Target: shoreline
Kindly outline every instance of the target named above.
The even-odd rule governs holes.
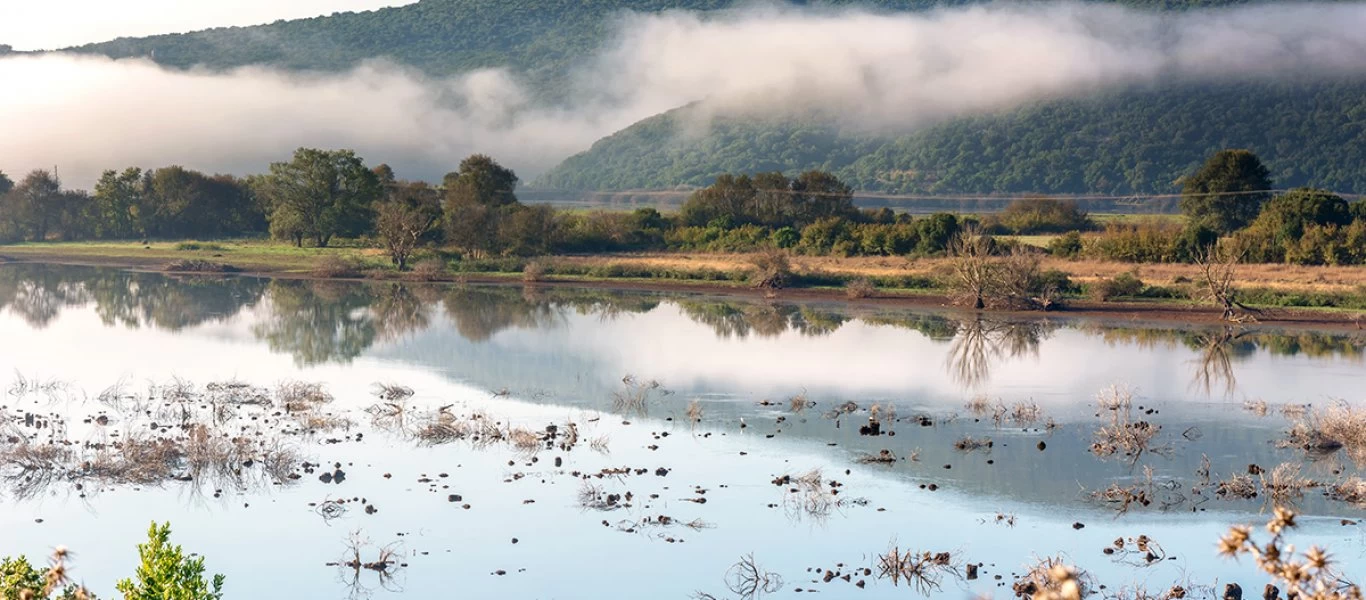
[[[1337,309],[1315,308],[1259,307],[1263,313],[1256,322],[1239,324],[1223,321],[1221,311],[1215,307],[1181,300],[1162,300],[1102,302],[1081,298],[1069,298],[1064,309],[1052,311],[972,311],[952,304],[949,297],[938,291],[882,290],[868,298],[848,298],[843,289],[814,287],[780,289],[775,293],[726,281],[716,281],[570,276],[547,276],[535,282],[524,282],[520,273],[459,273],[432,280],[404,276],[396,272],[387,277],[324,276],[263,262],[239,261],[231,264],[236,270],[230,272],[166,271],[167,257],[159,254],[137,257],[51,251],[32,251],[27,246],[21,254],[0,254],[0,264],[42,264],[93,267],[160,273],[171,276],[238,276],[313,281],[394,282],[437,285],[456,285],[462,283],[647,292],[675,292],[741,299],[830,303],[848,307],[936,310],[1022,318],[1037,317],[1089,318],[1113,322],[1144,322],[1208,326],[1223,325],[1247,328],[1265,326],[1280,328],[1349,331],[1362,330],[1363,321],[1359,313]]]

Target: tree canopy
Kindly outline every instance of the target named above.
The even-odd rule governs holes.
[[[1182,212],[1194,223],[1206,226],[1220,233],[1229,233],[1248,225],[1261,212],[1262,206],[1271,196],[1272,183],[1268,170],[1254,153],[1245,149],[1231,149],[1218,152],[1211,156],[1195,174],[1184,180],[1181,203]]]
[[[271,231],[276,237],[293,240],[299,246],[306,237],[322,248],[336,235],[354,236],[368,231],[373,218],[373,204],[382,193],[378,176],[364,165],[363,161],[350,150],[330,151],[306,148],[299,148],[291,161],[274,163],[270,167],[270,174],[261,181],[262,191],[271,202]]]

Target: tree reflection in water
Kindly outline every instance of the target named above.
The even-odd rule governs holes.
[[[1005,359],[1037,354],[1041,343],[1060,325],[1040,320],[1014,321],[979,315],[964,318],[933,313],[723,299],[694,296],[541,286],[487,286],[392,282],[349,282],[282,280],[227,276],[172,276],[107,269],[24,264],[0,265],[0,308],[38,330],[52,325],[65,309],[91,306],[104,325],[175,331],[234,318],[247,309],[254,309],[252,333],[276,352],[290,353],[299,365],[350,362],[378,342],[398,342],[439,325],[442,314],[461,338],[482,343],[509,329],[545,329],[565,326],[571,315],[592,316],[604,322],[657,310],[665,300],[693,322],[708,327],[718,338],[776,338],[791,331],[803,336],[833,335],[851,321],[917,331],[932,341],[949,343],[945,367],[956,382],[969,389],[986,383],[995,364]],[[1310,331],[1287,332],[1261,329],[1196,330],[1172,327],[1127,327],[1080,321],[1066,326],[1117,343],[1147,347],[1160,344],[1196,350],[1192,386],[1211,394],[1220,389],[1225,396],[1236,390],[1235,367],[1238,360],[1261,351],[1279,356],[1363,356],[1363,340],[1356,336]]]
[[[988,319],[979,314],[960,322],[958,332],[951,342],[946,361],[946,368],[956,383],[967,389],[977,389],[989,379],[994,362],[1007,358],[1017,358],[1028,355],[1037,356],[1040,343],[1056,329],[1055,325],[1043,320],[1021,321],[997,321]]]

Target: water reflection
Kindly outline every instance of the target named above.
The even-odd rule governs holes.
[[[1057,326],[1046,321],[995,321],[979,315],[960,322],[957,334],[952,340],[946,363],[948,371],[959,385],[969,389],[977,389],[989,380],[992,364],[1004,358],[1037,357],[1040,342],[1049,336]]]
[[[388,282],[329,282],[228,277],[175,278],[157,274],[91,268],[6,265],[0,268],[0,306],[37,330],[49,326],[65,309],[91,306],[104,324],[178,331],[189,327],[225,321],[252,310],[250,334],[276,352],[290,354],[299,366],[348,363],[379,343],[403,341],[438,327],[449,327],[464,340],[482,344],[509,330],[552,331],[566,326],[574,316],[591,316],[604,323],[655,312],[666,302],[693,323],[705,326],[720,340],[777,340],[791,332],[803,337],[829,337],[854,322],[917,332],[929,343],[945,345],[944,370],[955,384],[969,391],[990,384],[994,369],[1008,362],[1038,357],[1040,344],[1063,328],[1098,337],[1113,346],[1186,348],[1197,354],[1190,367],[1191,388],[1207,395],[1232,395],[1237,388],[1234,365],[1254,355],[1361,358],[1362,342],[1360,336],[1306,331],[1289,332],[1222,328],[1133,327],[1053,319],[1002,320],[983,316],[891,310],[849,309],[816,303],[803,304],[722,300],[700,295],[664,296],[658,294],[509,286],[445,286]]]

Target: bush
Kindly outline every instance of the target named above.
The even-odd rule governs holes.
[[[316,263],[311,271],[312,276],[322,278],[354,278],[362,276],[360,265],[354,260],[335,254],[327,254]]]
[[[169,543],[169,523],[159,526],[154,522],[149,529],[149,542],[138,546],[141,562],[133,579],[119,581],[115,588],[124,595],[125,600],[221,600],[224,577],[216,574],[210,583],[204,579],[205,568],[203,557],[193,559],[186,557],[181,547]]]
[[[994,219],[1006,228],[1018,234],[1058,233],[1090,229],[1092,224],[1085,211],[1081,210],[1075,201],[1040,197],[1042,198],[1024,198],[1013,201]]]
[[[780,289],[789,283],[793,275],[787,253],[783,250],[775,248],[769,248],[757,254],[750,260],[755,269],[750,280],[754,287],[764,289]]]
[[[443,260],[435,258],[429,258],[418,262],[414,265],[410,274],[411,278],[422,281],[437,281],[442,279],[448,272],[447,265]]]
[[[1146,286],[1133,272],[1126,272],[1109,279],[1102,279],[1091,286],[1091,291],[1094,298],[1099,301],[1104,302],[1117,297],[1137,297],[1142,294]]]
[[[226,264],[195,259],[197,260],[182,260],[171,262],[164,267],[162,271],[171,272],[196,273],[228,273],[239,272],[241,269]]]
[[[538,261],[529,261],[524,266],[522,272],[522,278],[524,282],[533,283],[542,281],[546,274],[546,267]]]
[[[224,247],[216,243],[198,242],[180,242],[173,248],[178,251],[225,251]]]
[[[771,238],[774,244],[779,248],[788,249],[795,247],[801,240],[801,235],[797,230],[789,226],[785,226],[773,232]]]
[[[1082,238],[1080,233],[1076,231],[1070,231],[1051,240],[1048,245],[1048,250],[1053,256],[1061,258],[1074,258],[1081,254],[1083,247]]]
[[[850,299],[860,299],[872,297],[876,294],[877,289],[873,282],[867,278],[858,278],[850,281],[846,284],[845,289],[846,296]]]
[[[216,574],[210,582],[204,579],[205,570],[203,558],[188,558],[180,546],[169,544],[170,529],[169,523],[162,525],[152,524],[149,530],[147,543],[138,546],[140,563],[133,578],[121,580],[115,586],[126,600],[221,600],[224,577]],[[94,597],[87,589],[70,581],[68,561],[71,553],[59,546],[53,553],[50,566],[42,569],[35,568],[26,557],[0,559],[0,600],[76,600]]]

